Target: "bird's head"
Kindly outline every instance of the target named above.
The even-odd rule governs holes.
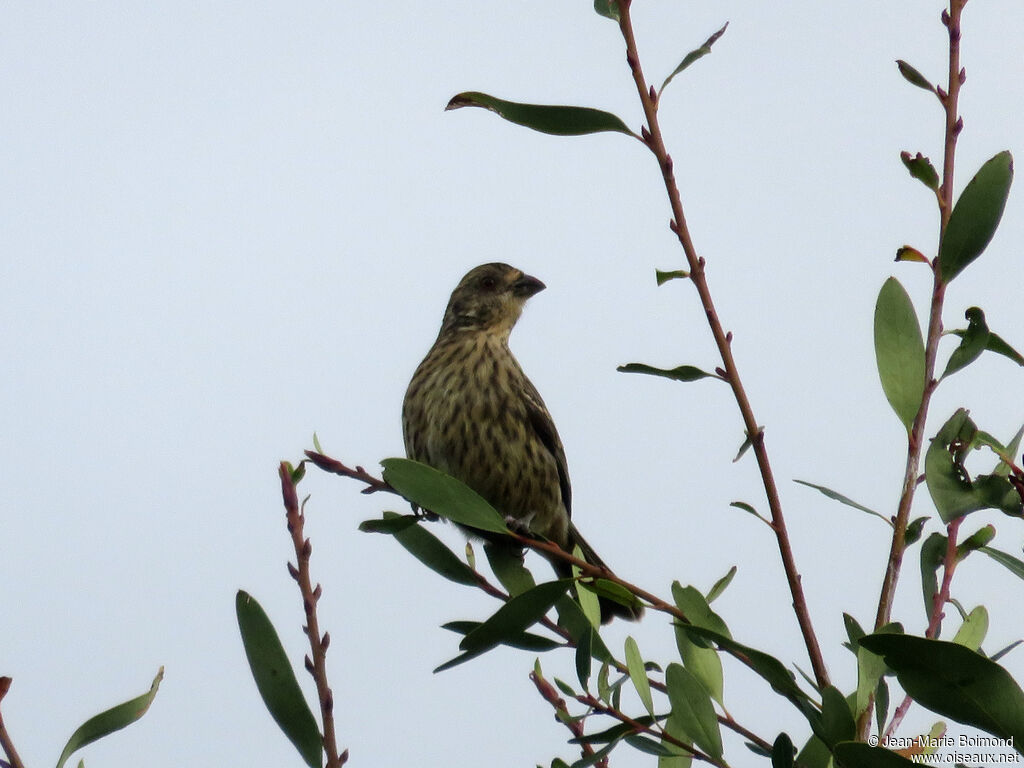
[[[546,287],[540,280],[504,263],[489,263],[474,268],[465,275],[452,293],[443,320],[441,334],[462,330],[483,331],[508,335],[521,313],[526,300]]]

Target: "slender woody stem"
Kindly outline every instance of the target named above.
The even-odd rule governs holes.
[[[909,434],[904,479],[896,517],[890,553],[878,604],[875,625],[876,629],[889,622],[894,597],[906,544],[905,534],[916,487],[929,403],[938,382],[934,378],[939,340],[942,333],[942,313],[945,289],[940,266],[937,258],[933,265],[934,277],[925,353],[925,384],[922,400]],[[944,11],[942,19],[949,33],[949,56],[948,89],[944,92],[940,89],[938,94],[945,111],[945,135],[942,183],[939,196],[940,224],[939,240],[941,244],[953,205],[954,160],[957,139],[963,124],[958,115],[958,98],[963,79],[960,60],[961,13],[967,0],[951,0],[949,12]]]
[[[666,149],[657,114],[657,94],[648,88],[641,66],[630,16],[630,0],[617,0],[620,16],[619,25],[627,47],[627,57],[644,111],[647,127],[643,134],[644,140],[658,161],[661,169],[673,216],[670,226],[678,238],[690,267],[690,278],[698,293],[712,333],[722,359],[724,374],[733,392],[758,464],[784,569],[792,597],[794,610],[818,685],[823,687],[829,684],[829,677],[816,636],[801,584],[801,577],[796,566],[779,496],[765,445],[763,432],[757,422],[741,380],[731,349],[731,334],[725,331],[715,309],[705,274],[705,260],[698,255],[687,226],[679,192],[674,176],[672,160]]]
[[[13,768],[24,768],[24,765],[16,749],[4,724],[2,714],[0,714],[0,746],[6,755],[8,760]],[[3,699],[10,687],[12,679],[6,676],[0,678],[0,700]]]
[[[284,505],[286,509],[288,530],[292,537],[297,565],[288,564],[289,572],[298,584],[302,598],[306,622],[303,628],[310,644],[311,654],[305,658],[306,667],[315,681],[320,706],[323,732],[322,743],[327,760],[326,768],[338,768],[347,762],[348,750],[338,753],[333,712],[333,694],[329,685],[326,667],[326,652],[330,642],[329,633],[320,634],[316,607],[321,595],[321,588],[319,584],[313,589],[310,573],[311,542],[304,535],[304,516],[287,463],[282,462],[279,469]]]

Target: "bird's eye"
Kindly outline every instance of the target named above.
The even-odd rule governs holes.
[[[492,290],[496,287],[497,283],[495,278],[491,276],[486,276],[481,279],[480,285],[483,289],[488,290]]]

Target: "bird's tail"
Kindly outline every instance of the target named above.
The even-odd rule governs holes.
[[[631,621],[639,620],[644,612],[643,605],[635,597],[628,605],[609,597],[599,596],[602,624],[610,622],[615,616]],[[611,570],[582,536],[574,525],[570,521],[568,543],[570,552],[578,544],[586,562],[605,569],[611,572]]]

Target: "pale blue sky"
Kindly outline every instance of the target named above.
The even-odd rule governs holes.
[[[3,707],[6,724],[29,765],[53,765],[70,731],[95,712],[145,691],[160,664],[167,675],[151,712],[137,724],[81,753],[90,766],[300,765],[257,699],[232,613],[235,589],[246,588],[266,606],[298,666],[305,649],[276,474],[278,459],[298,459],[316,430],[328,454],[370,467],[402,450],[398,412],[408,378],[434,338],[449,291],[470,266],[505,260],[545,280],[511,342],[556,419],[569,457],[578,527],[622,576],[666,596],[673,578],[705,589],[736,563],[740,573],[717,605],[737,637],[807,668],[772,537],[753,519],[727,505],[738,498],[765,509],[752,460],[730,463],[743,435],[729,392],[712,381],[685,385],[616,373],[619,363],[717,365],[691,285],[654,286],[654,269],[681,266],[656,165],[639,144],[618,134],[564,140],[532,133],[478,110],[442,111],[452,94],[474,89],[521,101],[582,104],[614,111],[636,130],[641,116],[615,25],[575,3],[252,3],[8,3],[0,14],[0,350],[7,374],[0,378],[0,604],[3,610],[0,674],[15,678]],[[843,648],[842,610],[870,624],[888,545],[884,525],[789,482],[795,477],[828,485],[888,514],[894,509],[902,470],[902,432],[879,387],[870,343],[876,291],[894,273],[923,308],[930,280],[922,266],[891,261],[902,243],[933,251],[937,219],[926,191],[904,172],[900,149],[940,156],[941,114],[935,99],[901,80],[893,62],[902,57],[936,80],[946,68],[939,2],[635,3],[639,44],[649,79],[657,82],[726,20],[729,32],[665,94],[661,115],[693,232],[774,461],[806,590],[835,680],[846,691],[856,681],[852,657]],[[527,678],[533,657],[506,649],[436,677],[429,670],[456,654],[457,639],[438,624],[485,616],[497,606],[424,570],[391,540],[355,531],[397,500],[358,495],[359,485],[312,472],[304,484],[323,623],[334,639],[328,657],[341,737],[356,765],[534,765],[574,754]],[[1006,148],[1024,157],[1024,6],[1013,0],[971,3],[965,12],[960,189],[983,160]],[[960,328],[965,307],[982,305],[994,330],[1023,349],[1024,197],[1015,188],[994,244],[948,291],[946,325]],[[1024,421],[1020,370],[1002,358],[986,357],[939,389],[930,434],[959,405],[969,406],[979,426],[1007,439]],[[989,651],[1021,638],[1020,581],[975,556],[958,571],[954,593],[968,607],[985,600],[992,612]],[[782,728],[802,742],[801,720],[744,670],[727,665],[726,694],[731,713],[770,740]],[[614,647],[631,631],[648,657],[667,662],[676,654],[668,625],[654,614],[637,627],[616,624],[607,631]],[[896,611],[911,632],[923,630],[916,549],[907,562]],[[980,514],[1000,531],[995,545],[1020,555],[1022,525],[999,515]],[[541,659],[549,676],[574,677],[569,654]],[[735,739],[727,753],[738,767],[756,762]],[[653,758],[622,752],[615,766],[653,765]],[[907,721],[926,731],[933,719],[915,708]],[[1024,652],[1005,661],[1024,680]],[[454,530],[439,531],[454,548],[463,544]]]

